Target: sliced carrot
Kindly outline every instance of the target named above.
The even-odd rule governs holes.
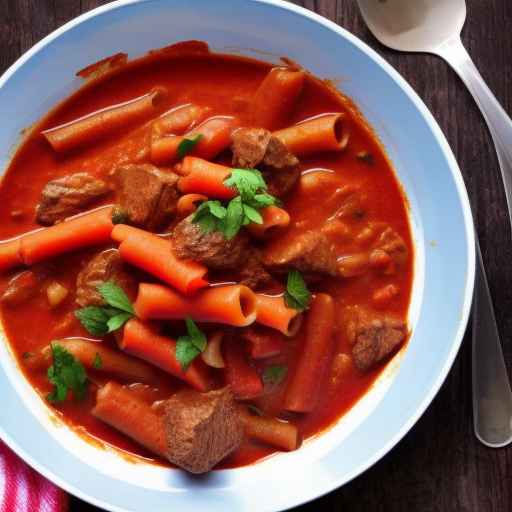
[[[112,232],[112,239],[121,242],[119,249],[122,259],[135,266],[144,270],[171,285],[187,295],[193,293],[209,284],[204,278],[208,268],[196,262],[177,258],[174,254],[171,242],[146,231],[121,224],[115,226]]]
[[[303,86],[305,75],[304,71],[299,71],[283,68],[274,68],[267,75],[258,88],[253,98],[251,106],[251,117],[254,125],[272,130],[286,121],[296,103]]]
[[[300,438],[297,426],[289,422],[282,421],[276,418],[257,416],[249,413],[246,408],[241,406],[241,416],[244,426],[246,435],[251,438],[259,441],[287,451],[291,451],[297,449],[300,443]]]
[[[210,377],[208,367],[199,359],[195,359],[185,372],[176,358],[176,341],[171,338],[159,335],[153,325],[134,319],[130,319],[126,324],[123,332],[123,336],[119,345],[121,349],[132,355],[140,358],[174,376],[188,383],[196,389],[200,391],[208,391],[211,387]]]
[[[224,181],[231,175],[231,168],[218,164],[213,163],[196,157],[188,156],[184,158],[182,165],[182,172],[184,176],[179,179],[178,186],[179,190],[184,194],[193,193],[203,194],[210,198],[225,199],[230,199],[236,196],[236,191],[233,189],[224,185]]]
[[[146,119],[157,112],[160,105],[167,92],[165,88],[159,87],[144,95],[133,100],[98,111],[60,126],[43,131],[43,135],[57,152],[65,152],[95,141],[120,129],[128,124],[132,124]]]
[[[176,160],[179,146],[186,137],[171,135],[152,141],[150,152],[150,158],[153,163],[157,165],[161,165],[168,164]]]
[[[225,366],[224,372],[226,384],[230,386],[236,398],[241,399],[246,399],[258,397],[263,393],[263,383],[261,378],[257,371],[247,361],[243,344],[237,339],[225,340],[223,344],[223,355]]]
[[[150,365],[136,359],[106,346],[100,342],[90,340],[75,338],[57,340],[51,343],[57,343],[69,352],[87,368],[111,374],[127,382],[139,382],[153,384],[158,383],[158,375]],[[27,359],[27,365],[33,368],[41,368],[49,366],[52,357],[51,346],[48,345],[32,358]]]
[[[53,226],[41,229],[25,235],[21,239],[20,252],[23,263],[30,265],[69,252],[87,247],[104,244],[109,241],[113,226],[111,219],[111,207],[98,209],[69,219]]]
[[[20,251],[21,245],[21,238],[14,239],[0,243],[0,272],[6,271],[23,264]]]
[[[191,297],[184,297],[168,287],[158,284],[140,283],[137,299],[134,304],[134,308],[138,317],[142,319],[181,319],[189,317],[196,321],[221,323],[240,327],[251,324],[256,319],[256,298],[254,292],[246,286],[240,285],[217,286],[199,292]]]
[[[333,341],[332,335],[334,323],[334,302],[331,296],[320,292],[313,298],[306,320],[306,334],[304,344],[301,351],[298,365],[295,372],[292,376],[286,391],[285,402],[285,408],[290,411],[297,412],[309,412],[313,410],[317,402],[331,354]]]
[[[208,200],[208,198],[201,194],[185,194],[178,199],[177,206],[177,215],[180,217],[185,217],[196,211],[199,202],[200,203]]]
[[[345,115],[340,113],[338,114],[327,114],[292,126],[275,132],[274,135],[282,141],[292,153],[298,156],[307,155],[323,151],[341,151],[347,146],[349,138],[349,133],[345,126]]]
[[[287,228],[290,222],[290,216],[285,210],[276,206],[268,206],[260,211],[263,220],[262,224],[251,223],[247,227],[250,234],[256,238],[263,239],[273,236]]]
[[[115,382],[111,381],[98,390],[96,404],[92,411],[93,415],[126,435],[157,455],[166,458],[166,445],[165,430],[162,416],[158,415],[150,406],[130,391]]]
[[[156,135],[169,134],[182,134],[193,127],[193,125],[203,120],[211,110],[207,107],[203,107],[192,104],[187,104],[173,109],[163,115],[153,123],[153,129]]]
[[[207,120],[186,134],[185,138],[193,138],[200,134],[201,138],[193,150],[193,154],[201,158],[209,160],[216,156],[231,144],[231,134],[238,123],[237,119],[230,117],[214,117]]]
[[[288,307],[285,302],[283,295],[276,296],[272,296],[261,294],[256,294],[256,311],[257,309],[256,321],[261,324],[277,330],[288,336],[294,336],[298,331],[300,327],[302,319],[302,315],[298,310]]]

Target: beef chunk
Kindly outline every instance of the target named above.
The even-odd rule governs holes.
[[[365,325],[360,326],[356,334],[355,343],[352,350],[353,359],[357,368],[364,371],[372,368],[379,362],[383,360],[398,348],[405,338],[407,333],[406,326],[401,322],[389,319],[375,319]]]
[[[273,136],[268,130],[257,128],[242,128],[235,131],[232,136],[233,166],[243,168],[257,168],[261,171],[268,186],[269,194],[279,197],[288,193],[298,180],[300,172],[297,159],[278,138]]]
[[[239,232],[235,237],[230,240],[226,239],[222,233],[217,231],[205,233],[198,224],[192,222],[193,216],[192,214],[178,223],[174,229],[173,234],[173,246],[177,256],[184,259],[192,259],[202,263],[211,269],[224,270],[233,269],[242,264],[245,260],[248,254],[249,247],[247,235],[243,232]]]
[[[41,199],[36,209],[36,218],[38,223],[42,225],[51,225],[68,217],[79,213],[109,192],[109,188],[105,182],[86,173],[77,173],[48,182],[42,190]]]
[[[254,250],[250,252],[250,253],[239,270],[239,283],[248,287],[254,290],[262,290],[273,287],[276,283],[274,279],[264,267],[259,253]]]
[[[130,164],[117,167],[114,172],[114,178],[118,195],[118,203],[114,211],[121,217],[122,222],[151,230],[157,230],[167,223],[175,212],[178,198],[177,184],[178,176],[171,172],[165,172],[149,164]]]
[[[95,305],[95,306],[104,305],[104,301],[97,288],[101,284],[108,281],[113,281],[123,289],[129,298],[133,300],[136,294],[137,284],[136,280],[125,268],[118,251],[114,248],[97,253],[80,272],[77,277],[76,290],[76,302],[80,307]]]
[[[377,239],[376,244],[376,248],[384,251],[389,254],[389,255],[396,264],[402,264],[406,262],[408,257],[408,249],[402,237],[394,230],[388,226],[384,230]]]
[[[243,436],[243,427],[233,395],[229,387],[203,394],[189,389],[180,391],[167,400],[165,407],[164,423],[166,432],[167,450],[167,458],[174,464],[192,473],[204,473],[210,470],[217,464],[240,446]]]
[[[40,280],[36,274],[32,271],[28,270],[15,275],[9,282],[0,299],[2,303],[7,304],[11,306],[15,306],[27,301],[36,295],[40,290]]]
[[[320,273],[335,276],[339,276],[339,269],[336,252],[334,246],[326,234],[321,231],[307,231],[290,238],[277,240],[275,244],[268,246],[263,255],[263,262],[268,267],[280,269],[294,268],[302,272],[307,272]]]

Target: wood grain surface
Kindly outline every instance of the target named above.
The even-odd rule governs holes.
[[[466,334],[461,351],[442,389],[427,411],[410,432],[393,450],[372,468],[342,488],[296,510],[301,512],[332,511],[367,512],[380,511],[405,512],[456,511],[507,512],[512,510],[512,447],[496,450],[485,448],[476,441],[472,431],[470,335]],[[505,201],[497,160],[490,137],[480,114],[471,97],[454,73],[437,57],[426,55],[401,54],[382,47],[365,27],[354,0],[296,0],[295,2],[332,20],[356,35],[375,49],[403,75],[424,100],[445,133],[461,167],[471,200],[493,296],[509,372],[512,365],[512,314],[512,264],[512,246]],[[512,2],[508,0],[468,0],[468,18],[463,33],[463,42],[492,90],[510,115],[512,110]],[[0,0],[0,73],[43,37],[73,17],[108,2],[100,0]],[[72,497],[71,512],[91,512],[99,510]]]

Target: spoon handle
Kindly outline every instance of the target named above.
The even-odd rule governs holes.
[[[474,64],[462,43],[459,36],[450,39],[438,48],[435,53],[445,59],[458,74],[473,96],[485,119],[494,142],[501,170],[507,200],[509,219],[512,224],[512,121],[500,104],[487,85]]]
[[[472,339],[473,405],[474,428],[475,434],[482,443],[490,447],[502,447],[512,442],[512,395],[503,356],[490,293],[480,250],[479,244],[477,239],[477,266],[474,301]]]

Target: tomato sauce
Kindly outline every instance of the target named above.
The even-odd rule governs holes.
[[[109,106],[143,95],[156,86],[165,86],[169,92],[162,111],[182,104],[193,103],[210,107],[213,115],[234,115],[243,127],[250,122],[244,109],[271,66],[265,63],[244,58],[213,54],[178,56],[161,54],[144,58],[132,63],[76,93],[47,116],[22,144],[9,167],[0,187],[0,239],[7,239],[38,227],[35,221],[34,210],[40,198],[41,190],[48,181],[75,172],[84,171],[99,177],[106,177],[117,164],[136,159],[143,160],[149,132],[145,126],[122,131],[95,144],[63,156],[56,154],[40,134],[41,129],[56,126]],[[308,75],[303,91],[290,119],[283,120],[281,128],[323,113],[344,112],[349,118],[350,141],[345,151],[300,158],[303,175],[319,170],[329,170],[333,179],[314,194],[298,186],[284,204],[293,221],[290,229],[283,239],[305,229],[318,230],[338,209],[336,190],[345,187],[356,187],[364,193],[364,209],[344,221],[351,235],[336,242],[339,254],[351,253],[358,250],[353,234],[359,233],[371,222],[390,225],[407,244],[409,259],[397,272],[390,275],[371,273],[344,279],[325,279],[315,284],[315,291],[325,291],[334,297],[337,312],[333,358],[336,353],[350,353],[351,347],[342,327],[341,310],[353,305],[375,309],[372,297],[376,289],[393,283],[400,292],[386,307],[384,311],[406,321],[413,280],[413,249],[406,200],[390,163],[377,139],[352,103],[324,82]],[[31,354],[55,339],[70,337],[90,337],[74,316],[74,290],[77,273],[95,250],[90,249],[57,258],[51,262],[52,277],[72,291],[66,302],[54,309],[49,308],[45,294],[40,294],[15,307],[1,305],[1,317],[10,345],[26,378],[44,399],[51,388],[44,371],[34,371],[25,363]],[[281,413],[287,381],[253,402],[263,413],[293,420],[299,427],[303,437],[308,438],[331,426],[364,395],[383,369],[383,365],[364,373],[352,366],[339,381],[332,380],[329,368],[314,412],[302,415]],[[84,401],[69,401],[56,407],[62,419],[93,437],[131,453],[152,459],[152,455],[121,434],[92,416],[94,393],[90,392]],[[233,467],[251,463],[274,452],[273,448],[246,440],[239,450],[222,463],[221,467]],[[305,338],[303,332],[288,341],[282,354],[254,365],[259,368],[270,364],[286,364],[288,368],[287,380],[293,373]],[[173,378],[162,376],[162,384],[152,398],[164,398],[180,386]],[[0,276],[0,289],[4,289],[14,273]],[[92,377],[91,389],[102,382],[100,375]],[[360,155],[371,155],[371,163]]]

